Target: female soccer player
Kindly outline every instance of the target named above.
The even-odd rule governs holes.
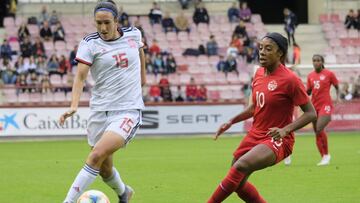
[[[307,91],[308,95],[313,95],[311,100],[314,106],[317,113],[317,120],[313,122],[313,128],[316,135],[316,143],[319,151],[322,157],[321,161],[316,165],[321,166],[330,164],[330,156],[328,152],[328,148],[327,135],[324,130],[324,129],[331,120],[331,114],[333,110],[333,106],[330,94],[330,88],[332,84],[336,88],[337,101],[339,101],[340,96],[338,84],[338,81],[334,73],[324,68],[324,60],[323,56],[317,54],[312,57],[314,69],[308,76],[307,81]]]
[[[145,83],[145,72],[144,54],[142,49],[141,34],[139,30],[134,27],[119,30],[117,21],[118,15],[117,7],[113,1],[102,1],[97,4],[94,10],[94,15],[97,32],[88,35],[80,42],[76,58],[78,62],[77,72],[72,90],[72,98],[70,110],[61,115],[59,124],[63,125],[68,117],[70,117],[76,113],[81,93],[83,89],[84,82],[88,75],[89,69],[95,82],[92,92],[92,96],[90,102],[90,114],[88,122],[88,142],[92,149],[88,156],[85,164],[75,179],[64,201],[67,203],[71,203],[75,202],[84,190],[94,181],[98,174],[102,177],[105,183],[115,190],[119,197],[119,202],[123,203],[127,203],[134,191],[122,181],[118,172],[113,166],[113,153],[125,146],[135,135],[135,133],[141,123],[141,111],[144,107],[142,96],[141,86]]]
[[[247,202],[258,203],[265,202],[252,184],[247,181],[248,177],[254,172],[275,164],[291,154],[294,142],[294,131],[302,127],[316,119],[316,113],[314,108],[309,100],[304,87],[299,78],[283,65],[285,61],[288,46],[287,39],[278,33],[268,33],[261,41],[259,47],[259,60],[261,67],[257,70],[252,83],[252,103],[242,112],[220,127],[215,136],[216,139],[234,124],[252,117],[254,118],[252,127],[241,143],[234,153],[233,163],[227,175],[220,184],[208,201],[208,203],[219,203],[226,199],[231,193],[236,192],[240,198]],[[292,121],[295,106],[300,106],[304,113],[297,120]]]

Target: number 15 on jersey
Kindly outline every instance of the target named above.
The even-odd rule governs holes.
[[[120,68],[127,68],[128,66],[128,59],[126,55],[126,53],[119,53],[118,55],[114,55],[112,56],[116,61],[117,66]]]

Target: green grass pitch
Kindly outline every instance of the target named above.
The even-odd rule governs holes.
[[[137,138],[124,150],[120,150],[114,157],[116,166],[120,171],[125,182],[129,184],[135,189],[136,193],[133,199],[132,203],[204,203],[227,173],[232,157],[232,153],[242,138],[223,136],[218,141],[214,141],[209,137]],[[254,173],[249,180],[255,185],[266,200],[271,203],[295,202],[318,203],[335,203],[339,202],[348,203],[360,202],[360,132],[348,132],[344,133],[329,133],[329,142],[332,158],[331,165],[317,168],[316,164],[320,159],[313,136],[297,136],[292,165],[287,168],[283,163]],[[0,143],[0,203],[61,203],[71,183],[83,165],[89,150],[86,140],[78,141],[21,142],[6,142]],[[112,203],[117,202],[116,195],[98,178],[89,189],[99,189],[108,195]],[[234,194],[224,202],[241,202]]]

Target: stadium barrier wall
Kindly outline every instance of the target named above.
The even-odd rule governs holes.
[[[237,112],[241,112],[244,108],[244,104],[231,104],[229,105],[187,105],[165,106],[148,106],[143,112],[143,124],[138,133],[140,135],[150,135],[173,134],[181,135],[190,134],[215,133],[218,128],[222,123],[227,121],[234,116]],[[58,124],[58,120],[61,114],[69,108],[57,107],[52,108],[0,108],[0,137],[23,136],[49,136],[86,135],[87,119],[90,109],[87,107],[81,107],[73,117],[68,119],[63,127]],[[229,132],[234,133],[244,131],[243,122],[232,127]]]

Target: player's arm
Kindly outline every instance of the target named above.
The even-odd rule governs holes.
[[[143,87],[146,83],[146,70],[145,55],[143,48],[141,48],[140,47],[139,52],[141,67],[141,84]]]
[[[267,134],[272,137],[276,140],[278,140],[303,127],[313,121],[316,120],[316,112],[311,102],[309,100],[306,104],[300,105],[300,107],[304,113],[297,119],[288,125],[282,128],[278,128],[274,127],[275,128],[270,128],[268,133]]]
[[[83,63],[79,62],[77,66],[77,73],[76,73],[72,89],[72,96],[70,110],[61,115],[60,119],[60,123],[62,126],[67,118],[72,116],[77,110],[81,94],[83,90],[84,84],[85,81],[88,75],[89,70],[90,66]]]
[[[214,139],[216,140],[219,136],[227,130],[234,124],[245,120],[252,117],[254,113],[254,108],[255,110],[254,104],[253,104],[250,99],[250,103],[249,104],[243,112],[242,110],[242,112],[231,119],[226,123],[222,124],[215,135]]]

